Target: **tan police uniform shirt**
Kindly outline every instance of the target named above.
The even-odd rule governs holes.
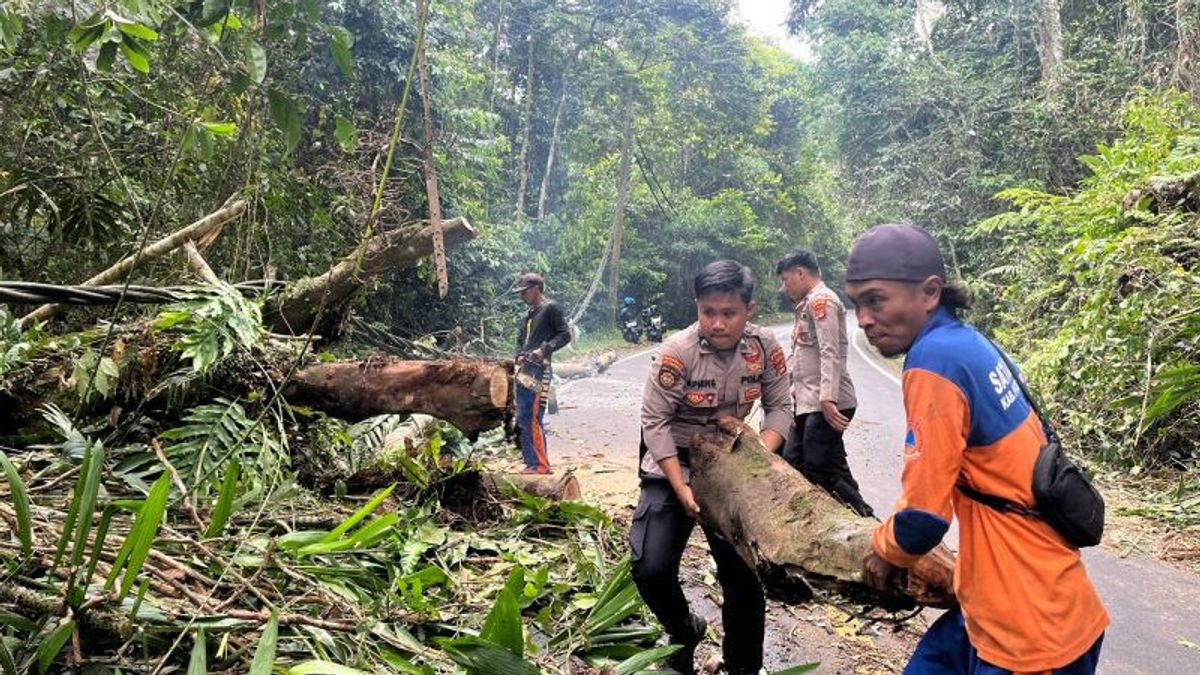
[[[847,366],[848,339],[845,323],[845,308],[838,296],[820,281],[796,308],[796,318],[792,334],[791,370],[794,411],[796,415],[820,411],[822,401],[835,401],[839,410],[856,407],[854,388],[849,376]]]
[[[643,439],[647,449],[641,463],[642,471],[652,477],[664,477],[657,461],[678,455],[677,447],[689,447],[692,434],[699,431],[714,433],[716,420],[723,416],[747,417],[757,399],[761,399],[765,417],[762,428],[773,430],[786,439],[792,420],[792,409],[786,358],[783,349],[770,331],[747,323],[743,337],[732,353],[721,355],[700,337],[698,322],[665,340],[654,358],[644,390],[641,416]],[[685,466],[685,478],[691,479]]]

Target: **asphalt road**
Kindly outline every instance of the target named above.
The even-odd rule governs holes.
[[[1085,550],[1084,561],[1113,619],[1106,635],[1099,672],[1106,674],[1200,674],[1200,597],[1200,579],[1148,557],[1134,556],[1123,558],[1103,546]],[[601,455],[632,470],[636,465],[640,396],[650,365],[650,349],[621,359],[602,375],[567,383],[559,388],[560,413],[547,418],[551,457],[567,460],[586,455]],[[881,517],[886,517],[898,492],[904,420],[898,377],[863,350],[857,339],[850,349],[849,366],[859,400],[859,408],[846,436],[850,463],[864,495]],[[791,326],[775,326],[776,334],[785,339]],[[947,541],[954,549],[958,530],[952,527]],[[622,473],[620,480],[630,480],[629,473]]]

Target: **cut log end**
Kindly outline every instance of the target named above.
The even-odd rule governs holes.
[[[499,409],[503,409],[507,407],[511,385],[511,379],[510,370],[504,366],[497,366],[491,373],[489,381],[489,392],[491,401],[494,407]]]

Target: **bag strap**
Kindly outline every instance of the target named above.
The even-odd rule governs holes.
[[[1033,517],[1040,517],[1041,513],[1036,509],[1025,507],[1004,498],[981,492],[965,483],[957,483],[956,488],[969,498],[1001,512],[1010,512]]]
[[[1058,437],[1051,426],[1041,408],[1037,399],[1028,388],[1021,373],[1003,349],[993,340],[985,335],[985,339],[995,348],[1015,379],[1023,395],[1039,418],[1048,442],[1058,442]]]
[[[994,341],[985,335],[985,339],[995,348],[1015,379],[1022,393],[1038,417],[1041,423],[1048,442],[1057,442],[1058,438],[1041,409],[1037,399],[1028,388],[1021,373],[1003,349]],[[981,492],[966,483],[957,483],[956,488],[969,498],[1001,512],[1011,512],[1027,516],[1040,517],[1041,513],[1036,509],[1028,508],[998,496]]]

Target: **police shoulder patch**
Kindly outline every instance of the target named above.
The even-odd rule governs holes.
[[[827,313],[828,299],[823,297],[818,297],[813,300],[811,304],[813,316],[817,320],[822,320],[826,317]]]
[[[769,358],[773,369],[776,375],[780,376],[787,373],[787,367],[786,356],[782,347],[777,344],[772,351]]]
[[[661,362],[657,377],[658,384],[665,389],[671,389],[677,386],[683,381],[685,366],[683,362],[678,358],[668,354],[663,354],[660,360]]]

